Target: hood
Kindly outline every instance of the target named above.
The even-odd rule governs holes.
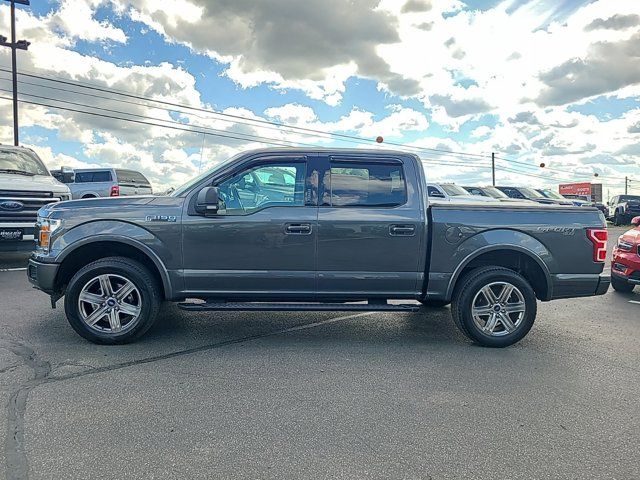
[[[636,227],[631,229],[624,233],[621,237],[625,242],[630,243],[634,245],[640,245],[640,227]]]
[[[547,198],[534,198],[536,199],[531,199],[539,203],[544,204],[550,204],[566,206],[574,206],[574,204],[572,201],[568,200],[562,201],[564,200],[558,200]]]
[[[508,203],[520,203],[518,204],[527,203],[538,203],[534,201],[526,199],[506,198],[499,198],[495,200],[497,200],[501,202]]]
[[[0,173],[0,190],[15,190],[32,192],[37,192],[48,191],[56,193],[70,193],[69,188],[64,184],[56,180],[53,176],[43,175],[38,175],[30,176],[14,174]]]
[[[451,202],[459,202],[457,201],[466,202],[473,202],[484,203],[482,202],[496,203],[496,199],[489,197],[477,195],[469,195],[467,196],[461,195],[457,196],[450,196]]]
[[[49,208],[52,211],[86,208],[124,208],[128,206],[139,206],[148,204],[157,197],[152,195],[146,195],[144,196],[129,196],[107,197],[102,197],[73,200],[54,204]]]

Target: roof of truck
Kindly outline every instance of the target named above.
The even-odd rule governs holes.
[[[339,148],[317,147],[304,147],[300,148],[296,147],[272,147],[270,148],[261,148],[247,151],[246,154],[260,154],[265,153],[269,154],[290,153],[327,153],[345,155],[369,155],[373,156],[390,155],[409,155],[417,157],[417,155],[410,152],[399,150],[394,150],[383,148]]]

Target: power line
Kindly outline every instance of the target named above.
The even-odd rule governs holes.
[[[354,135],[350,135],[324,131],[305,127],[301,127],[263,119],[253,119],[237,115],[215,111],[198,107],[160,100],[102,87],[95,85],[61,79],[57,77],[50,78],[50,77],[28,73],[20,72],[19,75],[68,85],[112,94],[140,100],[149,101],[173,107],[177,107],[221,116],[263,124],[287,128],[305,132],[317,135],[325,135],[368,143],[369,144],[376,144],[375,140]],[[399,147],[439,153],[445,155],[456,155],[468,157],[487,158],[486,155],[433,148],[414,146],[391,142],[386,141],[385,144]],[[0,71],[8,72],[8,70],[0,67]],[[46,88],[44,85],[38,85]]]
[[[302,127],[261,119],[255,119],[177,103],[164,101],[107,88],[39,75],[26,73],[20,73],[20,75],[51,82],[64,84],[79,88],[83,88],[173,107],[162,109],[204,118],[202,116],[184,111],[188,110],[202,112],[210,116],[216,116],[215,120],[247,125],[254,127],[265,128],[281,132],[285,129],[304,135],[323,136],[342,139],[359,144],[370,144],[376,141],[353,135],[348,135]],[[422,152],[427,152],[431,155],[459,157],[463,157],[477,161],[489,157],[485,155],[401,144],[390,142],[384,142],[388,145],[398,146],[405,150],[410,149]],[[21,80],[20,82],[31,86],[52,89],[78,95],[90,96],[96,98],[150,108],[160,108],[147,103],[143,104],[122,99],[41,84]],[[192,125],[172,120],[168,120],[99,107],[97,107],[30,94],[24,94],[34,98],[38,98],[61,103],[66,103],[98,110],[109,111],[114,113],[181,125]],[[219,134],[218,136],[248,141],[266,139],[265,145],[274,139],[238,133],[248,138]],[[533,169],[537,168],[533,165],[520,161],[496,156],[495,159]],[[434,164],[457,166],[482,167],[479,163],[474,165],[462,164],[457,164],[452,161],[444,162],[430,162]],[[550,180],[546,176],[522,172],[512,167],[510,172]],[[309,145],[299,141],[279,140],[290,144]],[[208,129],[213,132],[221,132],[211,127],[193,125],[198,128]],[[557,169],[547,168],[547,170],[560,173],[567,173]],[[592,176],[588,174],[575,172],[576,176]],[[42,105],[51,108],[64,108],[51,105]],[[181,128],[182,130],[204,133],[194,130]],[[9,70],[0,67],[0,71],[9,72]],[[77,111],[77,113],[94,114],[89,112]],[[554,180],[562,180],[556,177],[550,178]],[[24,102],[26,103],[37,104],[36,102]],[[573,180],[563,180],[572,183]],[[628,181],[637,181],[632,178]],[[287,146],[281,143],[277,145]]]
[[[57,102],[75,106],[113,113],[121,115],[126,115],[153,121],[158,122],[163,122],[185,126],[192,126],[198,128],[202,128],[208,131],[222,133],[226,133],[227,131],[216,129],[211,127],[187,124],[171,119],[166,119],[110,109],[103,107],[97,107],[67,100],[60,100],[38,95],[24,93],[20,93],[20,95],[39,99],[49,101]],[[301,142],[297,142],[281,139],[275,139],[257,136],[240,132],[233,132],[234,134],[248,137],[247,140],[256,140],[260,141],[266,138],[268,140],[276,140],[294,145],[300,145],[312,147],[316,147],[318,146]],[[8,90],[0,88],[0,91],[8,92]],[[56,106],[51,106],[51,108],[60,108]],[[80,113],[91,113],[84,111]],[[158,126],[163,126],[165,125],[155,124]]]

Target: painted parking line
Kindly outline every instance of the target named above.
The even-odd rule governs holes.
[[[640,301],[630,300],[629,303],[636,304],[640,305]]]
[[[21,267],[19,268],[12,268],[0,269],[0,272],[8,272],[21,271],[25,271],[28,269],[25,267]]]

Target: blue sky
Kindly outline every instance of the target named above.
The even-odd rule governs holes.
[[[54,90],[47,86],[63,87],[44,78],[64,79],[203,109],[373,140],[377,135],[422,155],[434,180],[485,183],[491,178],[483,158],[493,152],[515,162],[499,175],[506,182],[552,186],[562,181],[589,181],[595,172],[610,190],[620,189],[624,175],[640,178],[640,73],[639,59],[625,56],[640,44],[640,20],[631,2],[523,0],[500,1],[356,0],[290,2],[283,0],[225,2],[197,0],[63,0],[34,2],[30,8],[21,8],[18,17],[19,35],[34,42],[29,52],[20,52],[20,68],[43,78],[23,78],[38,85],[20,85],[26,100],[39,101],[29,94],[58,99],[53,105],[70,107],[70,101],[88,104],[85,110],[99,113],[109,109],[145,117],[179,120],[190,128],[225,130],[228,134],[267,137],[275,141],[354,147],[347,141],[227,122],[201,111],[170,112],[156,104],[133,105],[112,94],[101,100]],[[208,166],[242,149],[258,146],[260,142],[231,140],[207,135],[203,149],[202,135],[25,104],[21,106],[22,141],[36,148],[51,167],[110,164],[143,170],[160,189],[181,183],[200,170],[200,156]],[[0,126],[0,141],[11,142],[10,104],[0,101],[4,122]],[[7,29],[8,7],[0,4],[0,28]],[[9,66],[8,52],[1,52],[0,65]],[[460,155],[438,155],[439,150],[455,151]],[[538,176],[519,175],[513,169]],[[539,169],[540,160],[549,168]]]

